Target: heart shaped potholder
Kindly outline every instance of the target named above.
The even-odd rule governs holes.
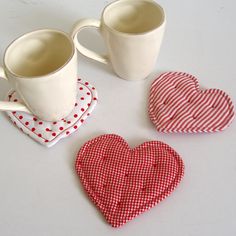
[[[154,141],[146,142],[135,148],[131,149],[121,136],[111,134],[109,135],[103,135],[89,141],[81,148],[78,154],[76,162],[76,169],[84,188],[92,200],[102,212],[108,222],[114,227],[118,227],[137,216],[144,211],[149,209],[158,203],[170,194],[175,188],[183,177],[184,171],[184,165],[182,160],[178,154],[169,146],[159,141]]]
[[[195,77],[186,73],[178,72],[169,72],[161,75],[152,83],[149,101],[149,114],[150,118],[156,127],[158,131],[168,133],[189,133],[212,132],[221,131],[228,127],[232,121],[235,115],[233,103],[228,95],[224,92],[218,89],[201,90],[199,87],[199,83]]]
[[[36,141],[45,146],[50,147],[57,143],[61,139],[67,137],[77,130],[83,123],[87,117],[91,114],[97,103],[97,92],[95,88],[89,82],[78,79],[78,87],[77,100],[74,107],[72,111],[68,116],[57,122],[50,122],[41,120],[33,115],[22,112],[12,112],[8,111],[6,112],[10,119],[18,128]],[[7,100],[10,101],[17,102],[21,102],[20,98],[15,91],[11,91],[8,93]]]

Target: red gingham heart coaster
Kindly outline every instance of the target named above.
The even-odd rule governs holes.
[[[135,148],[131,149],[122,137],[113,134],[100,136],[85,143],[78,153],[75,167],[84,188],[92,200],[102,212],[108,222],[114,227],[119,227],[143,212],[149,209],[164,199],[176,188],[183,176],[184,172],[184,165],[182,160],[178,154],[169,146],[159,141],[154,141],[146,142]]]
[[[75,104],[74,108],[70,114],[66,117],[59,121],[55,122],[50,122],[41,120],[33,115],[22,112],[12,112],[6,111],[7,115],[9,116],[11,120],[18,128],[36,141],[45,146],[50,147],[57,143],[61,139],[69,136],[79,128],[84,122],[87,118],[91,114],[97,103],[97,92],[95,88],[88,82],[84,82],[80,79],[78,79],[78,89],[77,100]],[[10,101],[21,102],[20,98],[15,91],[11,91],[8,93],[7,100]]]
[[[224,92],[218,89],[201,90],[199,87],[199,83],[195,77],[186,73],[178,72],[169,72],[161,75],[152,83],[149,101],[149,116],[159,132],[172,133],[193,133],[222,131],[228,127],[234,118],[235,113],[233,104],[229,96]]]

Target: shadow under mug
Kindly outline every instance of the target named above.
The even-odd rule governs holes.
[[[138,80],[146,78],[152,71],[155,65],[159,52],[166,24],[166,18],[163,8],[152,0],[118,0],[106,6],[102,13],[101,20],[89,19],[82,19],[76,24],[72,33],[72,37],[77,48],[80,53],[87,57],[105,64],[111,64],[116,74],[123,79],[132,80]],[[77,36],[80,31],[87,27],[93,27],[98,28],[105,42],[108,54],[104,56],[88,49],[81,45],[78,41]]]
[[[0,101],[0,110],[17,111],[22,111],[33,114],[43,120],[50,121],[57,121],[67,116],[72,110],[76,101],[77,89],[77,53],[72,38],[62,31],[51,29],[44,29],[28,33],[20,37],[11,43],[6,50],[4,56],[4,62],[3,67],[0,67],[0,77],[6,79],[21,98],[23,100],[24,104],[17,102],[10,102]]]

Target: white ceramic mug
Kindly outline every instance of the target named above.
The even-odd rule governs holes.
[[[93,19],[85,19],[81,20],[76,24],[72,33],[76,47],[80,53],[87,57],[106,64],[111,63],[112,66],[117,75],[128,80],[137,80],[146,78],[154,68],[161,44],[166,24],[166,19],[164,11],[162,7],[153,1],[149,0],[120,0],[112,3],[105,7],[102,14],[101,21]],[[90,50],[81,45],[78,41],[77,36],[79,31],[86,27],[91,27],[91,26],[99,29],[104,40],[108,51],[108,55],[104,56]]]
[[[22,111],[32,113],[41,119],[48,121],[57,121],[68,115],[72,110],[76,101],[77,85],[77,53],[72,38],[64,32],[51,29],[44,29],[28,33],[20,37],[11,43],[5,52],[3,67],[0,67],[0,77],[8,80],[11,85],[22,99],[25,103],[23,104],[16,102],[8,102],[0,101],[0,110],[17,111]]]

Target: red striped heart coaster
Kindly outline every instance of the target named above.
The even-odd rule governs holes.
[[[66,117],[59,121],[55,122],[50,122],[41,120],[33,115],[22,112],[12,112],[8,111],[6,112],[10,119],[19,129],[39,143],[48,147],[50,147],[57,143],[61,139],[70,136],[73,132],[77,131],[94,109],[97,103],[97,91],[89,82],[78,79],[78,89],[77,100],[75,104],[74,108],[70,114]],[[21,102],[20,98],[15,91],[11,91],[8,93],[7,100],[10,101]]]
[[[178,72],[169,72],[161,75],[152,83],[149,101],[149,116],[159,132],[172,133],[191,133],[212,132],[221,131],[227,128],[233,120],[235,115],[233,103],[228,95],[224,92],[218,89],[201,90],[197,79],[193,76],[186,73]]]
[[[149,209],[167,197],[176,187],[182,179],[184,172],[184,165],[182,160],[178,154],[169,146],[159,141],[154,141],[146,142],[135,148],[131,149],[122,137],[112,134],[100,136],[85,143],[78,153],[75,167],[85,190],[89,196],[105,217],[108,222],[114,227],[119,227],[143,212]]]

